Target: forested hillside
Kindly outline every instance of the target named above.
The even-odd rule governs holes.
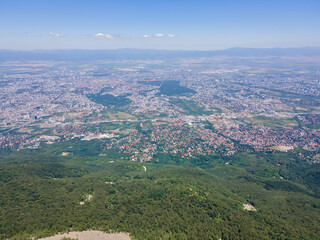
[[[109,231],[129,232],[134,239],[319,239],[320,204],[319,197],[319,170],[316,165],[311,168],[296,161],[289,153],[249,155],[241,154],[230,157],[219,157],[180,162],[179,164],[145,163],[141,164],[101,157],[83,156],[58,156],[45,151],[31,150],[2,154],[0,165],[0,219],[0,227],[1,239],[27,239],[33,236],[37,238],[71,230],[80,230],[95,229]],[[254,207],[252,211],[245,210],[243,203]],[[278,178],[280,173],[285,179]]]

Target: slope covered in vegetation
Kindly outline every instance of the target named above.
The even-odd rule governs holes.
[[[316,183],[319,179],[319,168],[298,166],[288,153],[271,156],[267,154],[253,155],[243,154],[225,158],[218,157],[183,162],[178,165],[170,163],[155,163],[143,164],[111,159],[99,156],[58,156],[47,152],[41,153],[37,150],[6,153],[6,157],[1,157],[0,168],[0,233],[1,239],[27,239],[31,236],[42,237],[65,231],[95,229],[109,231],[129,232],[134,239],[315,239],[319,238],[320,202],[317,194],[318,188]],[[243,204],[251,204],[258,211],[248,211],[243,208]],[[290,178],[280,179],[278,173]],[[90,201],[85,200],[91,195]],[[145,172],[143,166],[148,170]]]

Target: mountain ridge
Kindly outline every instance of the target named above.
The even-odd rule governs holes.
[[[181,58],[204,57],[229,56],[240,57],[247,57],[286,56],[306,56],[310,57],[315,56],[320,56],[320,47],[310,47],[288,48],[246,48],[237,47],[221,50],[168,50],[146,49],[125,48],[115,49],[97,49],[93,50],[89,49],[60,49],[48,50],[44,49],[30,50],[20,50],[0,49],[0,62],[18,60],[24,61],[29,60],[46,60],[69,61],[94,60],[115,59],[160,59]]]

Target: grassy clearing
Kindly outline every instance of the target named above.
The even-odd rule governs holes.
[[[245,122],[250,124],[261,125],[269,127],[278,127],[291,128],[296,127],[299,125],[297,121],[295,119],[291,118],[279,118],[260,116],[254,116],[256,117],[248,118],[242,118],[241,120]]]
[[[102,113],[103,116],[107,118],[107,119],[112,121],[113,120],[122,120],[135,119],[135,117],[133,115],[123,112],[120,111],[115,113],[107,112]]]
[[[210,111],[206,111],[204,106],[201,106],[199,105],[195,102],[191,100],[182,99],[174,98],[175,99],[170,99],[170,103],[171,103],[181,108],[183,113],[187,114],[188,115],[210,115],[214,112]],[[217,110],[218,112],[218,109]]]

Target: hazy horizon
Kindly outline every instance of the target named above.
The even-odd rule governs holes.
[[[201,52],[220,51],[231,50],[236,49],[240,49],[244,50],[248,49],[253,50],[269,50],[284,49],[282,50],[291,49],[320,49],[320,45],[316,45],[318,46],[312,46],[290,47],[236,47],[238,46],[233,47],[217,49],[167,49],[163,48],[159,49],[155,48],[128,48],[124,47],[122,48],[92,48],[93,49],[87,48],[54,48],[50,49],[48,48],[44,48],[24,49],[0,48],[0,51],[23,51],[27,52],[38,51],[74,51],[78,50],[89,51],[99,51],[120,50],[129,50],[156,51],[188,51],[190,52],[195,51]]]

